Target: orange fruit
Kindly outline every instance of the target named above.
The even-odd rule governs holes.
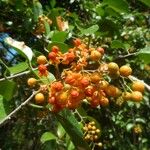
[[[27,82],[28,85],[31,86],[35,86],[35,85],[37,82],[38,81],[34,78],[29,78]]]
[[[122,98],[125,100],[130,100],[131,98],[131,93],[127,92],[123,92],[122,94]]]
[[[45,98],[43,94],[41,93],[37,93],[35,96],[35,102],[38,104],[42,104],[45,100]]]
[[[112,97],[116,97],[120,95],[120,90],[116,87],[112,85],[109,85],[105,90],[105,91],[107,95]]]
[[[103,96],[100,100],[100,105],[104,107],[108,106],[109,105],[109,101],[108,98],[104,97]]]
[[[102,78],[103,77],[99,74],[101,73],[96,72],[92,74],[91,73],[90,79],[92,83],[98,83]]]
[[[138,91],[133,91],[131,94],[131,98],[133,101],[138,102],[142,101],[143,97],[142,93]]]
[[[132,89],[133,91],[137,91],[144,92],[145,86],[143,85],[145,84],[139,81],[134,81],[132,85]]]
[[[132,74],[132,70],[131,67],[130,67],[126,65],[122,66],[121,66],[119,70],[120,71],[120,75],[124,77],[127,77]]]
[[[119,71],[119,67],[118,64],[114,63],[115,62],[110,62],[108,65],[108,71],[111,73],[117,73],[115,72]]]
[[[37,63],[41,65],[42,64],[46,64],[47,60],[45,56],[43,55],[39,55],[41,56],[37,57]]]
[[[93,61],[97,61],[101,59],[102,58],[102,54],[98,51],[97,50],[93,50],[92,52],[91,50],[90,59]]]

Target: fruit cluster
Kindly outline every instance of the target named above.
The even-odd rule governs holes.
[[[46,21],[50,26],[52,23],[51,18],[50,20],[47,16],[43,15],[40,15],[38,18],[38,22],[35,30],[35,34],[41,34],[45,33],[45,25]]]
[[[97,128],[95,122],[93,121],[91,122],[90,122],[84,125],[86,126],[83,127],[84,133],[84,140],[86,140],[88,142],[94,142],[96,146],[97,145],[101,147],[102,145],[102,143],[100,142],[98,142],[99,137],[101,133],[101,130]]]
[[[48,101],[53,107],[52,111],[57,112],[65,108],[74,109],[78,107],[81,103],[81,102],[85,101],[93,107],[102,106],[108,106],[111,100],[120,97],[124,100],[130,100],[139,102],[143,99],[142,93],[144,90],[144,85],[142,82],[136,81],[133,82],[131,88],[133,89],[123,87],[128,85],[114,84],[113,79],[114,81],[117,77],[117,81],[124,80],[131,75],[132,69],[127,65],[122,66],[119,68],[118,64],[114,62],[106,63],[102,62],[102,58],[104,57],[104,49],[101,47],[96,48],[92,47],[88,47],[88,45],[82,43],[80,39],[76,39],[72,42],[74,43],[74,47],[69,49],[66,53],[62,53],[60,48],[57,46],[53,46],[50,51],[48,55],[48,59],[43,55],[39,56],[37,59],[39,74],[39,76],[43,76],[47,77],[48,75],[47,65],[50,64],[55,66],[57,74],[56,75],[56,81],[50,83],[46,86]],[[45,100],[43,93],[39,93],[34,98],[40,103]],[[36,79],[32,78],[28,80],[28,85],[32,86],[36,84]],[[61,72],[60,73],[59,66],[60,64],[65,66],[64,68],[68,67]],[[109,82],[108,78],[112,78]]]

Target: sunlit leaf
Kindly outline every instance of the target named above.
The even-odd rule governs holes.
[[[5,42],[10,46],[14,48],[17,52],[30,61],[32,60],[33,54],[33,53],[30,47],[26,46],[24,42],[17,41],[11,38],[12,37],[7,37],[6,39],[5,37]]]
[[[3,97],[4,96],[0,95],[0,121],[4,119],[7,115],[5,111],[4,105],[3,102]]]
[[[90,150],[89,146],[88,145],[83,139],[83,134],[77,121],[73,115],[68,109],[68,111],[66,110],[62,112],[61,115],[57,114],[56,116],[58,120],[64,128],[69,135],[71,139],[71,141],[72,141],[76,148],[76,150]]]
[[[150,63],[150,47],[146,47],[142,49],[138,52],[138,57],[146,63]]]
[[[25,71],[29,66],[27,62],[22,62],[18,64],[17,64],[12,67],[8,67],[8,71],[9,70],[11,74],[15,74]]]
[[[121,13],[124,12],[128,12],[129,10],[129,6],[126,0],[104,0],[103,3],[104,4],[106,4],[117,12]]]
[[[42,134],[40,141],[43,143],[47,142],[45,141],[56,140],[57,138],[53,133],[49,132],[44,132],[46,133]]]

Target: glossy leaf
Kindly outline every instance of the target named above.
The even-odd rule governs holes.
[[[84,35],[88,35],[93,34],[97,31],[98,31],[99,27],[98,25],[94,25],[86,29],[81,29],[81,33]]]
[[[58,32],[57,30],[55,33],[54,31],[54,33],[51,40],[54,42],[64,42],[66,39],[68,33],[63,31]]]
[[[14,48],[17,52],[28,60],[31,61],[33,56],[33,53],[30,47],[26,46],[24,42],[20,41],[22,42],[12,39],[11,37],[7,37],[6,39],[5,37],[5,43]]]
[[[150,1],[148,0],[138,0],[140,1],[149,7],[150,7]]]
[[[59,138],[62,138],[65,134],[66,132],[60,123],[58,125],[57,134]]]
[[[53,74],[49,72],[47,77],[43,76],[42,77],[38,75],[38,71],[36,70],[33,72],[39,77],[40,81],[46,84],[50,84],[51,82],[55,81],[55,76]]]
[[[51,51],[52,46],[58,46],[60,49],[62,53],[64,53],[68,51],[69,47],[68,45],[62,42],[53,42],[48,45],[48,50]]]
[[[73,115],[69,110],[65,110],[60,114],[62,115],[58,114],[56,116],[58,120],[64,128],[69,135],[72,141],[76,148],[76,150],[90,150],[89,146],[88,145],[83,139],[83,134],[77,121]]]
[[[104,0],[103,3],[104,4],[108,5],[110,7],[115,10],[115,11],[120,13],[124,12],[128,12],[129,11],[129,7],[127,2],[125,1],[127,0],[113,0],[115,1],[111,0]]]
[[[16,65],[12,67],[8,67],[8,69],[10,72],[10,74],[15,74],[25,71],[29,66],[27,62],[22,62],[18,64],[16,64]]]
[[[5,111],[4,105],[3,102],[3,97],[4,96],[0,95],[0,121],[4,119],[7,115]]]
[[[49,132],[44,132],[46,133],[42,134],[40,141],[43,143],[45,143],[47,141],[56,140],[57,138],[53,133]]]
[[[120,48],[124,49],[125,47],[123,43],[119,40],[113,40],[111,44],[111,48],[116,48],[116,49]]]
[[[150,47],[146,47],[142,49],[138,52],[138,57],[146,63],[150,63]]]
[[[16,90],[16,83],[14,81],[10,81],[6,80],[5,81],[1,81],[0,84],[0,93],[3,97],[5,99],[8,101],[11,100],[14,95],[14,94]]]
[[[43,14],[43,11],[42,6],[40,2],[36,0],[34,0],[33,3],[33,7],[34,17],[34,21],[37,21],[39,16]]]

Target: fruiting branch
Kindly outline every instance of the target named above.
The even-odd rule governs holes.
[[[0,81],[8,80],[11,79],[24,75],[26,75],[31,72],[31,70],[28,70],[29,71],[25,71],[14,75],[11,75],[7,77],[1,78]],[[37,67],[35,68],[33,68],[32,71],[38,70],[37,69],[39,68]],[[49,64],[44,65],[47,66]]]
[[[6,121],[10,119],[11,119],[12,116],[17,112],[24,106],[28,104],[28,102],[40,91],[34,91],[31,96],[27,99],[19,106],[14,110],[7,116],[1,121],[0,122],[0,126]]]
[[[144,83],[144,84],[148,91],[150,91],[150,86],[142,80],[140,80],[137,78],[131,75],[129,77],[130,80],[136,80]]]

